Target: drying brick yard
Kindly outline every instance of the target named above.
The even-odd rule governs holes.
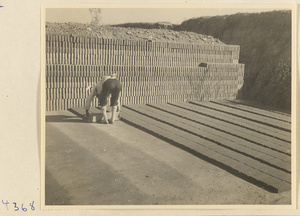
[[[291,204],[291,116],[281,112],[256,107],[235,98],[243,83],[245,65],[239,62],[240,47],[236,45],[228,45],[210,36],[185,33],[178,34],[168,30],[155,31],[123,28],[102,28],[99,32],[82,25],[84,34],[80,35],[72,33],[72,25],[62,25],[57,29],[47,23],[46,45],[45,102],[46,107],[45,176],[45,205],[146,205],[269,204]],[[123,86],[121,100],[120,119],[111,125],[106,125],[88,122],[85,116],[84,104],[90,90],[101,77],[116,71]],[[101,112],[96,108],[97,100],[93,101],[92,113],[101,117]]]
[[[105,125],[97,123],[86,123],[83,108],[75,108],[68,111],[48,111],[46,118],[46,205],[204,205],[211,204],[215,205],[256,204],[290,204],[291,188],[290,159],[290,117],[285,114],[262,110],[231,101],[180,103],[124,106],[121,112],[122,119],[111,125]],[[101,112],[95,108],[94,113]]]

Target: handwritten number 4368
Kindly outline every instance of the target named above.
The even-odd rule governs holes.
[[[21,207],[19,206],[18,205],[16,202],[13,202],[15,212],[16,211],[17,211],[21,210],[25,212],[27,211],[27,209],[22,203]],[[29,204],[32,211],[36,210],[35,209],[34,204],[34,200],[33,202]],[[8,201],[4,202],[2,199],[2,202],[5,206],[6,204],[6,209],[9,210],[8,206],[9,204],[9,202]]]

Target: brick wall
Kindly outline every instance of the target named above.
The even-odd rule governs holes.
[[[234,99],[239,88],[243,84],[244,64],[238,64],[239,54],[239,46],[216,44],[189,44],[169,43],[98,38],[78,37],[55,35],[46,35],[46,110],[51,111],[83,106],[92,86],[104,75],[116,72],[123,86],[121,97],[121,104],[130,104],[161,103],[194,100],[201,100]],[[98,104],[96,98],[92,105]]]

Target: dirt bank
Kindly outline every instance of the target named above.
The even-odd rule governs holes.
[[[211,35],[218,38],[225,43],[240,45],[241,49],[240,54],[240,62],[245,64],[245,70],[244,85],[239,94],[239,98],[249,100],[258,103],[283,109],[289,113],[291,108],[291,11],[277,11],[258,13],[250,13],[246,14],[240,13],[232,15],[209,17],[202,17],[188,20],[177,26],[172,30],[183,31],[189,31],[198,33]]]
[[[88,24],[72,23],[46,23],[46,33],[51,34],[62,34],[69,35],[86,36],[108,38],[118,39],[141,40],[147,40],[163,42],[191,43],[222,44],[220,40],[215,38],[211,36],[200,34],[192,32],[182,31],[180,32],[167,29],[148,29],[138,28],[124,27],[102,26],[93,26]]]

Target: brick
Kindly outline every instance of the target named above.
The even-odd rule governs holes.
[[[179,71],[178,76],[188,76],[195,77],[197,74],[189,74],[194,70],[193,66],[196,66],[197,60],[195,57],[204,52],[201,50],[190,50],[191,48],[196,49],[205,49],[208,51],[213,49],[213,46],[203,45],[176,44],[166,43],[157,43],[142,41],[132,41],[91,38],[77,37],[69,39],[74,44],[67,45],[69,38],[63,37],[62,46],[57,43],[49,43],[49,49],[50,59],[47,63],[51,63],[55,65],[62,63],[70,65],[76,65],[80,66],[80,70],[73,71],[72,76],[86,76],[93,75],[86,72],[88,66],[96,64],[102,66],[113,65],[109,70],[105,67],[105,72],[110,70],[115,71],[115,66],[132,64],[137,65],[144,65],[138,69],[135,67],[128,69],[133,71],[128,71],[123,75],[130,74],[137,76],[136,72],[147,73],[147,76],[165,76],[172,66],[180,67],[175,69]],[[181,86],[176,94],[180,94],[173,100],[185,100],[195,98],[196,94],[193,93],[194,86],[189,87],[186,81],[183,83],[179,77],[176,85]],[[172,83],[167,83],[162,79],[154,81],[154,84],[165,88]],[[162,102],[171,96],[169,91],[162,91],[163,94],[157,100]],[[216,56],[206,56],[206,59],[213,62],[217,59],[221,58],[221,53]],[[212,91],[209,95],[204,96],[212,99],[219,97],[219,94],[214,94]],[[130,101],[140,103],[147,98],[132,98]],[[155,96],[156,92],[160,87],[152,90],[151,95]],[[70,52],[70,55],[61,54],[57,54],[58,51],[64,52]],[[100,49],[95,52],[95,43],[99,44]],[[152,85],[153,83],[143,82],[143,85]],[[146,101],[155,101],[153,96],[152,100],[148,99]],[[217,64],[213,67],[222,67]],[[57,41],[55,35],[53,41]],[[120,74],[126,68],[122,68]],[[134,85],[140,85],[137,81]],[[183,87],[187,91],[181,91]],[[130,82],[125,85],[132,85]],[[123,45],[118,48],[118,44]],[[97,76],[98,72],[93,74]],[[200,99],[204,99],[204,97],[199,97]],[[189,68],[184,69],[187,65]],[[60,47],[64,47],[62,51]],[[242,82],[241,78],[238,82]],[[149,67],[150,71],[145,66]],[[83,74],[81,69],[84,69]]]

